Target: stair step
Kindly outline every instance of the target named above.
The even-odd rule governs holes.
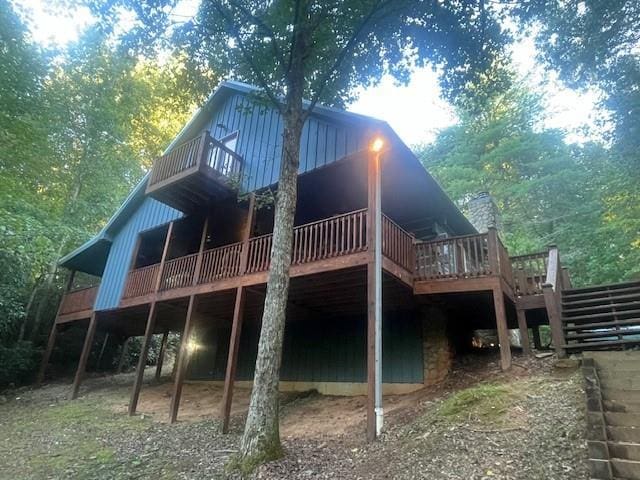
[[[605,412],[605,418],[607,425],[611,426],[626,427],[633,427],[640,428],[640,414],[624,412]]]
[[[614,294],[618,294],[637,291],[640,292],[640,283],[637,283],[630,287],[628,287],[610,290],[599,290],[587,292],[579,293],[568,293],[565,289],[562,293],[563,299],[566,298],[571,300],[574,299],[587,298],[596,296],[604,294],[605,295]]]
[[[627,460],[623,459],[614,458],[610,460],[613,474],[619,477],[630,480],[640,480],[640,461]]]
[[[640,402],[634,402],[626,400],[621,401],[611,400],[603,400],[603,407],[606,412],[623,412],[640,414]]]
[[[601,377],[600,381],[602,388],[607,389],[627,390],[636,391],[640,391],[640,377],[630,378],[624,378],[614,377],[610,378],[606,377]]]
[[[624,317],[628,315],[636,315],[640,314],[640,308],[635,310],[624,310],[613,312],[603,312],[583,315],[579,315],[567,317],[563,316],[562,318],[563,322],[578,322],[582,320],[590,320],[596,318],[618,317],[616,318]]]
[[[586,305],[594,305],[605,304],[603,305],[611,304],[611,302],[621,302],[625,303],[629,300],[640,300],[640,294],[636,293],[628,293],[630,294],[617,295],[605,294],[605,296],[590,299],[574,300],[569,299],[565,301],[563,298],[562,304],[564,308],[573,306]]]
[[[562,330],[569,331],[582,330],[586,329],[597,328],[597,329],[611,327],[621,326],[621,327],[638,325],[640,327],[640,317],[636,318],[621,320],[616,320],[604,322],[599,322],[586,323],[574,325],[564,325]]]
[[[607,426],[607,436],[610,441],[633,443],[640,443],[640,428],[633,427]]]
[[[636,280],[634,281],[630,281],[615,283],[596,285],[584,287],[567,289],[564,290],[563,293],[569,295],[582,293],[592,291],[612,289],[612,290],[634,286],[638,285],[640,282]]]
[[[597,338],[615,337],[622,336],[636,335],[640,337],[640,329],[610,329],[602,329],[594,330],[587,332],[566,334],[565,336],[566,340]]]
[[[591,350],[596,350],[610,347],[614,347],[631,346],[640,345],[640,338],[636,339],[629,339],[605,341],[589,341],[571,344],[566,344],[562,346],[562,348],[573,351],[580,350],[580,351]]]
[[[627,460],[640,461],[640,444],[635,443],[623,442],[608,442],[609,453],[612,458],[627,459]]]
[[[605,401],[613,401],[624,404],[628,402],[636,403],[640,403],[640,392],[632,390],[619,389],[611,388],[604,388],[601,392],[602,396]]]
[[[571,308],[563,307],[563,315],[565,317],[569,314],[579,312],[584,312],[596,310],[602,310],[623,309],[627,307],[640,307],[640,300],[634,300],[629,302],[610,304],[586,306],[588,307]]]

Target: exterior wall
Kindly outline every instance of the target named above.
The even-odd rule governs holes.
[[[252,104],[250,99],[241,94],[234,94],[214,113],[207,127],[213,137],[218,139],[237,131],[239,135],[236,150],[246,161],[243,176],[243,188],[252,191],[276,183],[278,179],[282,152],[282,142],[283,124],[281,116],[276,110],[264,106]],[[331,163],[366,147],[367,133],[363,128],[327,122],[311,116],[304,125],[302,133],[299,172],[303,173]]]
[[[114,237],[101,282],[94,309],[98,311],[114,308],[118,306],[124,287],[133,252],[139,233],[161,225],[181,217],[182,213],[151,198],[146,198],[136,211]]]
[[[291,322],[286,327],[281,372],[281,381],[308,385],[340,382],[347,383],[366,383],[366,318],[362,316],[353,318],[327,319],[317,318]],[[423,366],[421,325],[413,311],[392,313],[385,315],[383,326],[383,382],[402,384],[423,384]],[[190,360],[188,378],[192,380],[224,380],[228,350],[229,330],[212,329],[195,334],[201,347]],[[242,332],[236,377],[240,381],[252,380],[256,357],[259,331],[256,325],[245,325]]]

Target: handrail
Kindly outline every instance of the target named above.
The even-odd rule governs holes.
[[[67,292],[62,298],[59,315],[63,315],[80,311],[88,310],[92,309],[96,299],[99,286],[91,286],[82,288]]]
[[[557,247],[553,246],[549,248],[549,258],[547,266],[547,272],[545,282],[546,284],[551,285],[554,291],[557,291],[559,286],[559,281],[558,283],[560,269],[559,260],[559,253]]]
[[[413,235],[403,229],[387,216],[382,214],[382,253],[387,257],[399,265],[412,272],[415,267],[415,250],[414,246],[415,238]]]
[[[431,241],[417,241],[414,246],[415,252],[415,278],[422,280],[456,278],[483,276],[492,274],[489,258],[489,239],[488,233],[482,234],[466,235]]]

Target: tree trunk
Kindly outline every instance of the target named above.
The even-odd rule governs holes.
[[[283,159],[281,168],[276,202],[271,259],[252,393],[248,415],[241,443],[239,468],[245,472],[253,470],[256,465],[281,456],[281,447],[279,433],[279,379],[289,286],[289,273],[292,249],[293,228],[297,196],[297,175],[299,163],[300,141],[303,122],[302,97],[303,88],[302,75],[296,78],[291,75],[283,115],[284,124],[283,145]]]

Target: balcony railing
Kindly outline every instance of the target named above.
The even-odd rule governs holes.
[[[454,237],[432,241],[417,241],[413,236],[383,214],[382,223],[382,252],[385,257],[413,274],[415,280],[430,281],[487,276],[500,276],[510,285],[514,285],[512,260],[494,229],[488,233]],[[160,291],[212,283],[218,280],[267,271],[270,264],[272,233],[249,239],[244,253],[245,244],[241,242],[205,250],[200,257],[197,253],[169,260],[160,268],[160,263],[130,271],[123,298],[137,297]],[[293,233],[292,262],[293,266],[367,251],[367,210],[363,209],[295,227]],[[513,269],[518,267],[524,257],[516,257]]]
[[[212,138],[209,133],[205,131],[199,136],[174,148],[171,152],[156,159],[152,169],[147,188],[150,191],[173,178],[187,174],[191,172],[200,171],[232,179],[239,177],[242,169],[242,157],[218,141]]]
[[[510,258],[515,278],[515,285],[517,294],[522,296],[542,294],[542,286],[545,282],[547,273],[549,252],[538,252],[538,253],[516,256]]]
[[[97,295],[98,286],[92,286],[68,292],[63,297],[60,309],[60,315],[69,314],[92,309]]]

